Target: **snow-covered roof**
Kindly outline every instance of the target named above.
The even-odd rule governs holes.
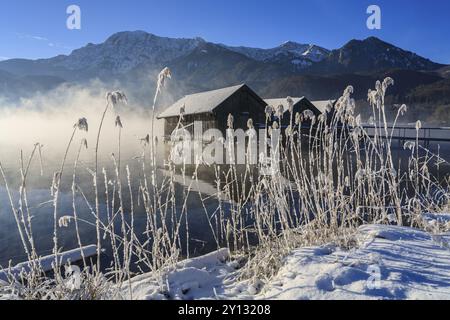
[[[241,83],[240,85],[199,93],[188,95],[179,100],[172,105],[167,108],[161,113],[156,117],[159,119],[164,118],[175,117],[180,115],[180,110],[184,107],[186,115],[191,115],[198,114],[207,113],[211,112],[228,98],[240,89],[246,85]]]
[[[334,105],[336,100],[323,100],[319,101],[311,101],[312,104],[322,113],[326,113],[327,107],[329,104],[332,108]]]

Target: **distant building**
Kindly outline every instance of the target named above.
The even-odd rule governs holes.
[[[219,129],[224,135],[227,128],[227,123],[228,115],[232,114],[234,118],[234,128],[247,130],[247,120],[252,118],[255,126],[264,122],[266,103],[252,90],[246,84],[188,95],[179,100],[160,113],[156,118],[165,120],[164,129],[164,134],[166,137],[170,136],[179,124],[181,112],[183,115],[182,127],[193,133],[193,123],[196,121],[201,121],[203,126],[203,131],[213,128]]]
[[[337,100],[323,100],[319,101],[311,101],[311,102],[322,114],[329,113],[330,113],[335,110],[334,109]]]
[[[327,110],[331,110],[334,106],[334,102],[330,101],[317,101],[313,102],[309,101],[306,97],[294,97],[296,98],[291,98],[293,102],[293,121],[295,118],[295,114],[298,113],[302,114],[309,109],[315,117],[318,117],[319,115],[327,113]],[[274,108],[275,112],[281,105],[283,108],[283,115],[281,121],[281,127],[287,127],[290,123],[291,119],[290,116],[288,103],[287,98],[278,98],[276,99],[266,99],[264,100],[266,104]],[[279,121],[278,117],[275,115],[273,120]]]
[[[193,135],[193,125],[196,120],[202,122],[204,132],[209,129],[219,129],[224,135],[227,128],[227,120],[229,114],[233,115],[234,121],[234,129],[247,129],[247,121],[251,118],[256,128],[265,126],[265,116],[266,106],[271,106],[274,110],[278,110],[282,105],[283,111],[281,122],[275,114],[271,121],[278,121],[284,128],[288,126],[290,122],[289,108],[287,98],[269,99],[263,100],[251,89],[246,84],[188,95],[182,98],[161,112],[157,117],[159,119],[164,119],[164,136],[167,137],[171,136],[175,129],[186,129]],[[304,114],[308,109],[316,117],[333,109],[335,101],[317,101],[311,102],[305,97],[292,98],[293,104],[293,117],[297,113]],[[183,115],[181,123],[179,119]]]

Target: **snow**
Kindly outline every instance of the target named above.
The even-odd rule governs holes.
[[[222,249],[215,252],[200,257],[189,259],[179,263],[175,269],[167,272],[164,276],[163,287],[158,283],[158,279],[152,276],[145,274],[132,279],[132,298],[137,300],[160,299],[181,299],[185,300],[200,299],[211,299],[223,293],[225,280],[228,276],[232,275],[235,270],[235,264],[226,262],[229,257],[229,251],[226,249]],[[125,289],[125,295],[129,297],[128,289]]]
[[[324,48],[311,44],[302,44],[290,41],[288,41],[274,48],[267,49],[244,47],[239,47],[223,46],[228,49],[243,54],[252,59],[259,61],[276,61],[280,56],[289,55],[295,57],[294,60],[303,61],[303,63],[296,63],[300,65],[309,65],[313,62],[319,62],[326,58],[330,53],[330,51]]]
[[[355,300],[386,299],[450,299],[450,233],[434,234],[412,228],[381,225],[365,225],[358,229],[356,247],[350,250],[343,250],[331,244],[319,247],[307,247],[294,250],[285,259],[282,267],[274,278],[265,284],[261,281],[238,281],[240,263],[230,260],[228,251],[223,249],[205,256],[186,260],[164,275],[163,290],[156,279],[146,274],[132,280],[133,299],[253,299],[257,300],[266,299],[299,300],[351,299]],[[445,215],[440,218],[448,219]]]
[[[355,234],[355,245],[349,250],[342,249],[332,243],[321,246],[299,248],[294,250],[283,259],[282,267],[272,279],[264,284],[262,275],[257,275],[251,280],[240,280],[240,269],[246,264],[242,261],[234,259],[227,249],[221,249],[206,255],[182,261],[172,268],[167,268],[157,273],[143,274],[132,279],[130,285],[125,284],[120,288],[123,298],[142,300],[163,300],[167,299],[186,300],[218,299],[259,300],[275,299],[288,300],[321,300],[424,299],[437,299],[450,300],[450,232],[433,233],[408,227],[381,225],[362,225]],[[449,223],[450,214],[423,214],[427,221],[438,223]],[[79,257],[79,252],[67,252],[60,257],[65,261]],[[86,255],[95,254],[95,246],[88,246]],[[42,264],[51,266],[51,261],[45,258]],[[14,296],[4,296],[0,299],[12,299]],[[18,267],[26,269],[26,264]]]
[[[160,65],[166,64],[173,60],[187,55],[191,53],[202,44],[207,42],[203,39],[198,37],[193,39],[160,37],[143,31],[134,31],[130,32],[120,32],[112,35],[105,42],[98,44],[89,44],[82,48],[75,50],[68,56],[60,56],[54,66],[67,68],[71,70],[76,70],[96,68],[98,65],[108,66],[111,72],[118,73],[129,71],[143,64]],[[235,52],[240,53],[252,59],[260,61],[273,61],[284,55],[289,54],[298,60],[303,62],[298,64],[298,66],[308,66],[313,62],[318,62],[323,60],[329,55],[330,51],[315,45],[301,44],[290,41],[271,49],[266,49],[242,47],[221,46]],[[200,50],[204,54],[208,53],[207,50]]]
[[[302,57],[303,56],[314,62],[319,62],[323,60],[330,52],[329,51],[325,49],[314,45],[310,45],[308,49],[304,52],[302,53]]]
[[[71,55],[65,57],[56,65],[68,68],[72,70],[78,70],[100,65],[108,65],[115,72],[121,72],[128,71],[138,66],[143,63],[160,64],[164,64],[172,60],[186,55],[190,53],[201,44],[205,42],[202,38],[186,39],[179,39],[163,37],[159,37],[143,31],[134,31],[132,32],[120,32],[113,35],[107,39],[104,43],[98,44],[91,44],[85,47],[73,51]]]
[[[97,255],[97,245],[89,245],[84,247],[64,252],[58,254],[58,259],[60,264],[64,265],[68,263],[73,263],[82,260],[84,253],[84,257],[87,258]],[[32,263],[30,262],[21,263],[10,269],[0,270],[0,281],[8,281],[8,275],[19,276],[23,272],[30,272]],[[38,262],[44,272],[52,271],[55,259],[55,255],[49,255],[38,259]]]
[[[404,227],[373,225],[360,227],[358,235],[360,243],[358,247],[349,251],[340,250],[336,248],[332,250],[319,250],[319,248],[304,248],[296,250],[286,259],[286,263],[272,282],[279,285],[268,284],[264,293],[257,297],[263,299],[358,299],[450,299],[450,248],[448,244],[450,240],[450,234],[432,235],[426,232]]]
[[[184,107],[185,115],[190,115],[211,112],[219,105],[232,95],[245,86],[245,84],[241,84],[239,85],[230,87],[222,88],[221,89],[187,95],[180,99],[170,106],[157,116],[158,119],[170,117],[175,117],[179,116],[182,108]]]

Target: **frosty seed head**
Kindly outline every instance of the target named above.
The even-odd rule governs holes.
[[[401,108],[400,106],[398,113],[399,111],[399,114],[404,115],[407,111],[407,107],[404,103],[402,106],[401,104]]]
[[[415,142],[411,141],[407,141],[403,144],[405,145],[403,146],[405,150],[410,150],[410,151],[414,150],[415,146]]]
[[[344,96],[348,96],[354,93],[354,87],[350,85],[348,86],[347,87],[344,92]]]
[[[394,80],[390,77],[386,77],[383,82],[382,86],[384,93],[388,87],[394,85]]]
[[[370,102],[372,100],[373,94],[371,89],[368,89],[367,100],[368,101]]]
[[[85,131],[88,132],[88,123],[86,118],[80,118],[74,126],[74,128],[76,128],[81,131]]]
[[[73,217],[71,216],[64,216],[59,219],[58,224],[60,228],[67,228],[69,225]]]
[[[422,128],[422,124],[420,120],[417,121],[415,126],[417,131],[418,131]]]
[[[326,113],[330,113],[332,110],[333,106],[331,101],[328,101],[328,102],[325,109]]]
[[[379,96],[378,92],[376,90],[372,90],[370,88],[368,92],[368,96],[367,101],[372,105],[376,105],[378,100]]]
[[[170,80],[172,75],[170,69],[167,67],[166,67],[159,73],[158,77],[157,88],[157,93],[160,93],[163,87],[164,88],[165,86],[168,78]]]
[[[378,92],[382,90],[382,85],[380,81],[378,79],[375,84],[375,88]]]
[[[280,106],[279,104],[276,110],[276,115],[280,120],[283,116],[284,112],[284,107],[281,103]]]
[[[248,129],[253,129],[254,127],[253,121],[250,117],[250,119],[248,119],[247,124]]]
[[[309,110],[305,110],[303,113],[303,117],[306,119],[312,119],[316,116],[314,114],[311,110],[307,109]]]
[[[121,91],[115,91],[111,92],[108,92],[106,95],[106,99],[108,104],[112,105],[114,107],[120,103],[127,104],[127,98],[125,94]]]
[[[273,106],[267,105],[265,109],[266,120],[269,121],[271,120],[272,116],[272,115],[274,112],[274,108],[272,107]]]

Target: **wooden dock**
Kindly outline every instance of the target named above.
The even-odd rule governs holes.
[[[428,148],[432,142],[443,142],[450,143],[450,127],[440,127],[426,126],[422,127],[417,131],[415,125],[396,125],[395,128],[391,125],[388,126],[389,136],[390,139],[392,134],[392,140],[398,140],[401,146],[407,141],[419,141],[424,142],[424,146]],[[383,133],[384,133],[385,127],[376,127],[374,125],[368,125],[366,124],[362,127],[369,132],[369,135],[372,139],[374,136],[370,130],[375,130],[375,128],[378,130],[382,130],[381,138],[386,139],[386,137]]]

